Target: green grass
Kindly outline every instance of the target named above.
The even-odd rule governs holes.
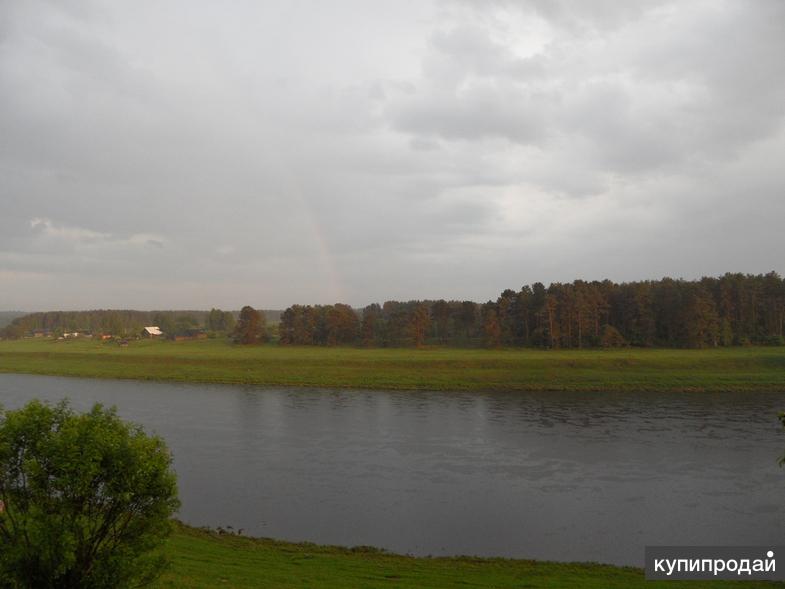
[[[509,349],[495,350],[438,348],[426,349],[370,349],[266,346],[238,346],[219,340],[177,342],[159,341],[134,341],[125,349],[112,342],[86,341],[27,340],[0,341],[0,372],[9,372],[89,377],[242,384],[408,390],[611,391],[785,391],[785,347],[722,348],[706,350],[642,349],[603,350],[552,350]]]
[[[250,588],[419,588],[547,588],[628,589],[638,587],[648,589],[695,589],[739,587],[750,588],[783,586],[775,583],[714,581],[708,582],[661,582],[645,581],[642,569],[585,563],[563,563],[507,559],[451,558],[417,558],[391,554],[370,549],[352,549],[222,535],[178,525],[177,531],[168,544],[167,550],[172,560],[172,567],[155,586],[162,588],[211,588],[215,587]]]

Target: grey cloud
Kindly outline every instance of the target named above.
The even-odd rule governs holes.
[[[468,26],[464,25],[448,31],[438,31],[432,38],[431,45],[438,52],[425,65],[426,73],[438,78],[443,72],[446,77],[452,77],[446,72],[452,69],[461,71],[458,75],[462,78],[468,73],[483,77],[511,77],[523,81],[540,78],[546,73],[544,61],[540,56],[528,57],[520,57],[503,44],[492,39],[486,30],[478,26]]]
[[[440,146],[438,141],[427,139],[420,137],[413,137],[409,143],[412,149],[419,151],[427,151],[438,150]]]
[[[533,103],[530,109],[523,109],[514,99],[516,94],[487,88],[475,88],[464,92],[459,96],[436,96],[425,102],[402,106],[394,116],[396,128],[402,131],[447,139],[474,140],[489,137],[503,137],[519,143],[535,143],[541,141],[545,132],[540,115],[541,106]]]
[[[196,4],[179,0],[148,4],[0,2],[0,294],[0,308],[241,306],[247,302],[269,307],[340,300],[360,305],[390,297],[488,298],[525,282],[589,278],[640,279],[667,273],[688,276],[731,269],[746,271],[785,270],[776,255],[785,245],[777,224],[782,215],[785,82],[785,9],[779,1],[678,2],[532,1],[336,2],[327,7],[299,0],[287,3]]]
[[[560,154],[592,165],[596,173],[585,176],[590,184],[569,192],[592,193],[605,184],[599,177],[609,174],[668,173],[683,170],[703,159],[722,161],[735,157],[745,146],[778,131],[785,106],[785,65],[774,56],[785,53],[785,21],[782,4],[764,3],[759,11],[742,1],[714,9],[698,4],[687,4],[676,13],[655,3],[622,9],[619,3],[584,3],[581,8],[565,3],[533,3],[514,9],[524,15],[527,6],[555,27],[552,40],[539,54],[517,59],[513,49],[491,39],[488,27],[457,28],[434,36],[416,97],[403,98],[389,106],[388,114],[396,128],[424,140],[435,136],[447,140],[474,140],[486,137],[502,137],[518,143],[536,146],[558,158]],[[600,44],[593,35],[566,33],[560,28],[566,20],[588,20],[607,23],[609,30]],[[539,171],[528,169],[526,179],[548,183],[550,162]],[[530,64],[526,76],[515,75],[520,64]]]
[[[543,66],[535,59],[519,59],[507,48],[491,39],[487,32],[477,27],[463,26],[449,31],[436,33],[430,42],[431,52],[424,62],[424,80],[417,85],[418,90],[394,103],[388,109],[388,115],[396,128],[402,131],[451,139],[473,140],[488,137],[504,137],[516,142],[533,143],[543,140],[545,113],[554,97],[548,93],[516,83],[523,80],[540,78]]]
[[[569,0],[527,0],[520,5],[529,7],[539,13],[550,22],[574,31],[588,28],[592,30],[605,31],[609,29],[616,29],[632,21],[639,19],[648,12],[666,4],[665,0],[640,0],[633,2],[618,2],[614,0],[602,0],[590,2],[577,2]]]

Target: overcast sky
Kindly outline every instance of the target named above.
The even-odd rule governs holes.
[[[484,301],[527,283],[609,278],[618,281],[669,276],[691,278],[733,271],[785,273],[785,1],[698,1],[534,0],[205,2],[157,0],[131,2],[0,0],[0,309],[191,308],[285,307],[293,303],[345,302],[357,306],[388,299],[440,298]]]

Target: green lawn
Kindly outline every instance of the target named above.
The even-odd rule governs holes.
[[[177,342],[159,341],[132,341],[126,349],[112,342],[28,340],[0,341],[0,372],[10,372],[90,377],[270,385],[420,390],[543,390],[590,391],[594,390],[709,391],[785,391],[785,347],[755,347],[702,350],[650,349],[596,350],[553,350],[508,349],[496,350],[436,348],[430,349],[373,349],[265,346],[237,346],[222,340]]]
[[[783,586],[779,584],[759,582],[661,582],[645,581],[642,569],[614,567],[606,565],[499,559],[457,558],[417,558],[395,555],[371,550],[358,550],[230,536],[222,536],[178,525],[178,530],[167,547],[173,565],[156,586],[162,588],[211,588],[215,587],[250,588],[412,588],[547,588],[628,589],[638,587],[649,589],[685,588],[694,589],[739,587],[750,588]]]

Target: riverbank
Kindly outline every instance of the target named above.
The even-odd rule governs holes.
[[[692,589],[724,588],[738,586],[748,588],[783,586],[768,582],[661,582],[645,581],[642,569],[585,563],[564,563],[501,559],[457,558],[417,558],[391,554],[371,549],[352,549],[306,544],[298,544],[228,535],[219,535],[178,524],[176,532],[168,543],[167,550],[172,562],[170,569],[155,586],[161,588],[211,588],[215,587],[292,589],[309,587],[330,588],[444,588],[544,588],[628,589],[638,587],[647,589],[684,587]]]
[[[125,348],[114,343],[86,340],[62,341],[30,339],[0,342],[0,372],[69,376],[256,385],[404,390],[509,391],[657,391],[680,392],[703,391],[785,391],[785,347],[747,347],[698,350],[652,349],[587,350],[473,349],[375,349],[263,346],[237,346],[222,340],[176,342],[162,341],[133,341]]]

